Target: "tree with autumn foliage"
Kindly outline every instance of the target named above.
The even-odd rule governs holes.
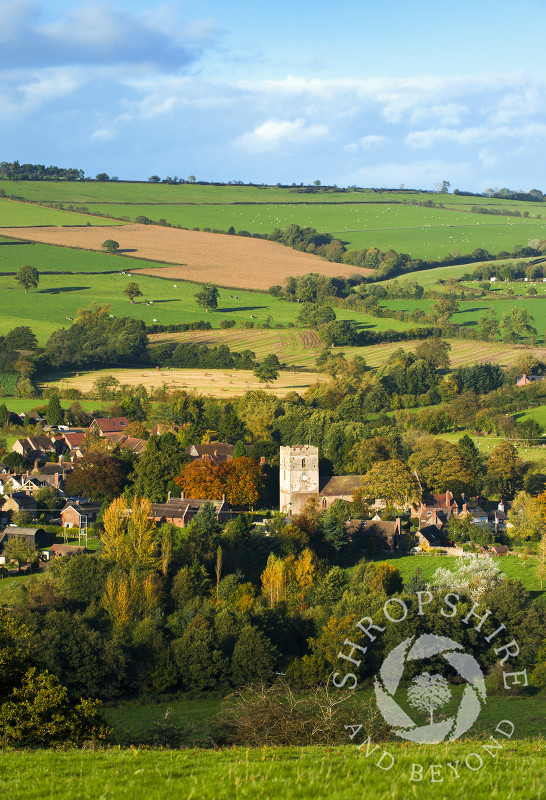
[[[238,458],[234,458],[219,464],[204,460],[197,460],[184,466],[180,474],[174,481],[184,490],[187,497],[216,500],[220,499],[224,495],[229,504],[255,506],[264,490],[265,483],[263,473],[257,461],[246,456]]]
[[[130,508],[124,497],[119,497],[111,503],[104,513],[103,518],[104,531],[102,535],[103,548],[101,555],[107,560],[114,562],[121,569],[129,571],[134,569],[149,570],[159,569],[160,564],[156,539],[156,528],[151,513],[151,505],[149,501],[143,498],[134,497]]]

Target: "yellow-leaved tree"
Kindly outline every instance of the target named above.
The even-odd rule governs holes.
[[[115,562],[118,567],[125,570],[141,569],[148,570],[154,570],[159,568],[158,548],[155,523],[151,515],[151,504],[147,499],[135,497],[130,507],[124,497],[119,497],[113,501],[105,512],[103,519],[104,531],[102,537],[103,546],[102,555],[105,559]]]

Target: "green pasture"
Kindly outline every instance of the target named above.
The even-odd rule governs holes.
[[[234,319],[237,323],[244,322],[263,323],[271,317],[271,324],[294,322],[300,310],[299,304],[277,299],[266,293],[221,289],[217,311],[207,313],[196,304],[195,295],[201,286],[187,282],[174,282],[136,273],[61,275],[42,273],[38,289],[25,293],[11,276],[0,276],[0,291],[4,294],[9,314],[0,316],[0,336],[18,325],[29,325],[36,334],[41,346],[53,331],[71,324],[67,317],[76,318],[78,309],[87,307],[94,301],[110,305],[114,316],[142,319],[147,324],[175,324],[208,319],[214,327],[218,327],[221,319]],[[338,319],[350,319],[362,326],[377,330],[394,329],[401,330],[409,328],[409,323],[379,319],[352,310],[340,309],[336,311]],[[130,280],[136,280],[144,296],[131,304],[122,291]],[[147,305],[146,301],[152,301],[154,305]]]
[[[496,298],[506,297],[508,299],[512,296],[507,294],[508,288],[513,292],[513,296],[522,297],[527,297],[530,288],[533,287],[537,290],[538,296],[542,296],[546,295],[546,284],[541,279],[534,281],[499,281],[490,283],[488,291]],[[479,287],[479,281],[464,281],[464,286],[475,288]]]
[[[189,183],[173,185],[126,181],[105,182],[87,181],[12,181],[1,178],[0,187],[6,194],[21,197],[36,202],[42,201],[74,203],[98,203],[102,202],[156,204],[197,203],[238,203],[289,202],[342,203],[346,202],[375,203],[393,202],[402,203],[431,201],[449,208],[467,210],[476,205],[490,208],[518,210],[522,213],[526,211],[531,217],[542,213],[544,207],[541,203],[449,194],[439,194],[434,192],[360,189],[356,190],[317,192],[308,193],[295,191],[293,187],[234,185],[202,185],[198,183]]]
[[[308,226],[330,233],[345,242],[350,250],[374,246],[386,251],[390,249],[410,253],[414,256],[434,260],[456,250],[466,254],[479,247],[494,253],[504,249],[510,250],[517,244],[526,245],[530,239],[546,236],[546,220],[478,215],[451,208],[438,209],[395,203],[348,203],[340,204],[309,202],[303,201],[261,205],[243,204],[226,204],[162,205],[142,204],[126,205],[110,203],[96,204],[88,209],[119,218],[128,217],[133,222],[137,216],[145,216],[156,221],[162,218],[171,224],[189,228],[206,227],[226,230],[230,227],[255,233],[269,233],[275,228],[294,223],[303,227]]]
[[[497,445],[505,441],[515,445],[518,452],[519,457],[526,462],[533,462],[544,461],[546,458],[546,438],[544,444],[538,444],[531,446],[522,443],[517,440],[503,438],[490,435],[478,435],[469,430],[461,430],[456,432],[437,434],[437,438],[456,444],[465,433],[474,441],[482,454],[489,455]]]
[[[442,556],[430,554],[424,555],[412,555],[391,559],[386,562],[397,568],[405,582],[419,567],[425,579],[430,580],[436,570],[441,568],[451,570],[455,569],[456,556]],[[540,591],[540,582],[536,575],[537,559],[533,557],[525,558],[510,555],[495,558],[495,562],[500,570],[509,578],[518,578],[528,591]]]
[[[115,225],[120,223],[114,220],[103,220],[97,217],[40,206],[0,198],[0,227],[53,226],[74,226],[99,225]]]
[[[493,300],[485,297],[474,301],[460,301],[459,306],[459,311],[452,315],[451,321],[457,324],[472,327],[476,326],[480,317],[488,313],[491,308],[501,323],[503,315],[509,313],[514,307],[514,299]],[[546,303],[540,298],[519,298],[517,302],[528,311],[534,320],[535,326],[540,338],[546,327]],[[433,304],[437,301],[430,299],[402,299],[400,300],[382,300],[381,305],[394,311],[402,310],[411,313],[418,309],[422,309],[427,313],[431,312]]]
[[[502,739],[502,750],[494,758],[481,749],[481,742],[432,745],[389,744],[386,749],[393,754],[394,766],[388,771],[376,766],[382,747],[366,758],[366,748],[359,750],[355,744],[336,747],[238,748],[219,750],[167,750],[111,749],[94,751],[18,751],[4,754],[0,785],[10,800],[41,800],[48,797],[57,800],[120,800],[124,798],[146,798],[150,800],[244,800],[281,797],[291,800],[344,800],[349,797],[365,797],[369,800],[439,800],[454,796],[462,800],[542,800],[544,796],[544,769],[543,740],[532,739],[520,741]],[[484,754],[482,769],[474,771],[465,766],[465,759],[478,749]],[[425,778],[422,782],[410,781],[414,762],[422,765]],[[429,767],[440,764],[436,782],[431,782]],[[462,763],[458,778],[446,764],[458,762]],[[468,759],[472,767],[477,760]]]
[[[39,243],[8,244],[0,246],[0,272],[15,272],[22,266],[28,264],[37,268],[40,273],[47,272],[68,272],[81,273],[92,272],[96,273],[130,271],[137,268],[148,268],[152,265],[147,261],[117,254],[111,255],[106,253]]]
[[[210,745],[211,733],[211,723],[220,709],[221,700],[213,696],[206,696],[196,699],[178,698],[168,701],[155,703],[134,701],[128,701],[105,707],[104,714],[108,725],[113,730],[112,743],[120,746],[141,745],[154,745],[159,746],[173,743],[174,738],[180,746],[189,746]]]

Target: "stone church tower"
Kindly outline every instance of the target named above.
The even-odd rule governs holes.
[[[319,452],[317,447],[306,445],[280,447],[280,510],[288,514],[296,514],[300,512],[310,498],[318,498],[319,492]]]

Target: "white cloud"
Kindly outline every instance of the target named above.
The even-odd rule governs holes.
[[[304,118],[299,118],[292,122],[286,120],[270,119],[259,125],[251,132],[245,133],[235,139],[235,144],[251,152],[257,153],[275,150],[284,145],[289,144],[301,145],[330,137],[329,131],[326,126],[317,124],[306,126]]]
[[[439,144],[449,142],[464,145],[472,145],[477,143],[498,141],[510,139],[544,139],[546,135],[546,123],[530,123],[522,126],[502,126],[498,127],[492,126],[480,126],[458,130],[450,128],[431,129],[422,131],[412,131],[405,138],[405,142],[415,149],[424,149],[433,147]]]
[[[91,136],[91,139],[105,141],[113,139],[117,134],[115,130],[104,128],[95,131]]]

